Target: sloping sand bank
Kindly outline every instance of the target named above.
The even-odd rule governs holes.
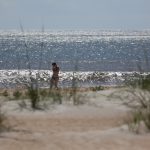
[[[124,106],[119,102],[112,101],[107,101],[106,96],[110,94],[112,90],[104,90],[104,91],[88,93],[89,97],[88,103],[80,106],[73,106],[68,104],[56,105],[50,109],[45,111],[36,111],[34,112],[26,110],[24,111],[20,111],[14,107],[18,107],[13,102],[6,103],[5,109],[7,110],[8,120],[9,124],[13,126],[12,130],[8,132],[4,132],[0,134],[0,150],[85,150],[83,149],[90,150],[149,150],[150,146],[150,134],[146,133],[138,135],[128,131],[128,127],[124,123],[124,121],[128,116],[129,109]]]

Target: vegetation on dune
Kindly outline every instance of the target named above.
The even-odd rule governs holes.
[[[9,94],[7,90],[4,90],[2,94],[2,96],[7,97],[9,96]]]
[[[130,81],[126,82],[127,88],[125,88],[122,90],[113,93],[111,96],[112,97],[116,99],[121,99],[124,105],[125,105],[131,109],[131,115],[129,123],[128,121],[129,129],[137,133],[140,133],[141,127],[142,125],[144,129],[145,127],[146,132],[149,131],[150,133],[150,75],[146,75],[142,76],[143,75],[139,76],[138,77],[138,78],[133,79]]]
[[[94,87],[91,87],[91,90],[94,91],[99,91],[104,90],[104,87],[102,86],[98,86]]]
[[[17,99],[21,98],[22,94],[19,90],[17,90],[13,92],[13,96],[16,100]]]
[[[4,103],[0,102],[0,133],[4,131],[8,128],[5,121],[6,121],[7,117],[6,116],[3,112],[2,109],[3,104]]]
[[[133,122],[136,124],[140,125],[141,122],[144,122],[145,125],[150,132],[150,79],[149,77],[144,79],[143,79],[139,82],[141,82],[139,88],[141,88],[141,90],[136,94],[134,94],[136,101],[137,102],[138,100],[139,105],[135,110],[133,114]]]

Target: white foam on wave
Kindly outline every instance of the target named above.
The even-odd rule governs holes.
[[[91,71],[87,72],[80,72],[82,71],[74,72],[70,71],[70,72],[61,71],[59,75],[60,77],[60,81],[59,79],[60,84],[67,86],[69,83],[70,85],[73,80],[73,79],[77,79],[78,83],[82,83],[82,85],[90,83],[95,84],[103,84],[107,85],[114,84],[121,84],[123,83],[125,79],[130,78],[138,77],[138,76],[142,75],[144,76],[150,74],[150,73],[143,72],[145,73],[135,72],[94,72]],[[3,85],[8,85],[8,86],[12,84],[20,84],[29,83],[31,78],[36,79],[42,84],[48,87],[49,81],[52,75],[52,71],[48,70],[0,70],[0,83]]]

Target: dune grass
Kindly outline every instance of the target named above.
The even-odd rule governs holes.
[[[129,121],[127,121],[129,128],[130,129],[136,133],[140,133],[141,126],[144,126],[145,130],[149,132],[150,132],[150,92],[149,88],[145,88],[145,86],[141,85],[142,83],[146,84],[143,82],[139,82],[141,83],[140,86],[132,86],[124,88],[112,93],[109,97],[111,99],[117,100],[121,101],[123,105],[127,106],[130,110],[131,113],[130,114]],[[147,87],[149,87],[148,85]]]
[[[6,126],[5,122],[7,118],[2,109],[3,104],[4,103],[0,102],[0,133],[6,130],[7,126]]]

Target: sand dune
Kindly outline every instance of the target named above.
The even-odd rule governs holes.
[[[51,109],[44,111],[37,111],[33,112],[28,110],[21,111],[17,109],[17,105],[12,102],[8,102],[4,107],[7,111],[8,121],[12,128],[9,132],[4,132],[0,134],[0,150],[65,150],[125,150],[149,150],[150,144],[150,134],[145,133],[138,135],[129,131],[127,125],[125,125],[125,120],[128,116],[129,109],[122,105],[121,102],[117,102],[113,100],[108,101],[106,96],[110,94],[113,90],[104,90],[106,91],[94,92],[87,93],[89,98],[86,104],[79,106],[74,106],[70,104],[54,105]]]

